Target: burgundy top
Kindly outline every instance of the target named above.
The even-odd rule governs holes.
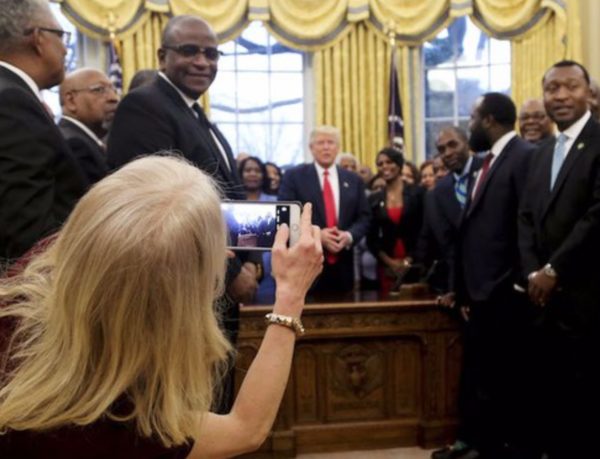
[[[193,446],[193,439],[186,444],[171,448],[164,447],[157,438],[140,437],[132,422],[119,422],[103,418],[87,426],[66,426],[55,430],[39,432],[29,431],[8,431],[5,435],[0,434],[0,458],[5,459],[147,459],[183,459],[188,456]],[[9,318],[2,318],[0,322],[0,357],[6,357],[5,354],[9,339],[14,329],[14,321]],[[19,262],[6,274],[13,275],[23,269],[31,257],[31,253],[24,257],[25,263]],[[0,383],[1,385],[2,367],[0,369]],[[0,358],[1,367],[4,359]]]

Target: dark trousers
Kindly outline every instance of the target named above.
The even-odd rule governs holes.
[[[352,291],[354,286],[354,277],[353,272],[352,257],[344,253],[335,263],[331,264],[326,260],[324,261],[323,270],[311,288],[309,293],[318,296],[322,294],[327,295],[341,293],[347,293]]]
[[[496,292],[487,301],[471,302],[469,321],[465,324],[464,341],[464,364],[461,382],[459,404],[461,419],[459,438],[479,450],[484,458],[530,457],[539,459],[535,439],[529,433],[535,418],[535,408],[531,402],[531,394],[535,389],[530,372],[532,358],[531,327],[534,311],[526,296],[512,290],[512,286]],[[510,455],[508,451],[520,451]]]

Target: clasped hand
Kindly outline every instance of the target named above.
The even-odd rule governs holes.
[[[350,245],[351,241],[348,231],[342,231],[335,227],[331,227],[329,228],[323,228],[321,231],[320,236],[323,247],[330,253],[338,253]]]

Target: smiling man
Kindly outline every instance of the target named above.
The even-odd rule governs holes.
[[[591,440],[596,430],[588,415],[600,409],[599,383],[600,367],[598,358],[600,318],[600,173],[600,126],[592,117],[588,107],[590,80],[587,70],[575,61],[561,61],[552,66],[544,75],[542,83],[546,111],[558,128],[557,137],[546,143],[534,154],[520,214],[519,239],[523,267],[529,281],[528,292],[532,302],[538,306],[541,317],[538,321],[541,356],[534,360],[544,363],[537,390],[541,395],[539,423],[545,448],[551,458],[571,458],[598,457],[597,445]]]
[[[538,144],[552,136],[554,129],[552,121],[547,115],[542,101],[538,99],[529,99],[523,103],[520,110],[518,119],[519,129],[522,138],[533,144]]]
[[[196,16],[183,15],[171,18],[164,29],[160,47],[157,51],[160,69],[159,76],[147,85],[136,89],[123,98],[115,115],[108,142],[108,166],[119,167],[140,155],[151,154],[166,150],[178,152],[198,167],[211,175],[221,186],[228,199],[241,200],[246,198],[230,145],[215,125],[209,122],[197,99],[206,92],[216,77],[220,54],[216,34],[207,22]],[[256,265],[247,261],[243,254],[229,261],[227,276],[227,295],[223,297],[225,305],[223,316],[225,328],[231,341],[235,343],[238,327],[239,303],[247,303],[251,301],[257,288]],[[220,407],[220,412],[227,412],[229,405],[226,400]],[[227,396],[232,396],[232,386],[224,391]]]

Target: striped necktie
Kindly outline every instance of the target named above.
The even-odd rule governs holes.
[[[469,175],[468,172],[460,176],[455,175],[455,180],[454,189],[456,198],[462,208],[464,208],[466,203],[467,197],[467,184]]]

